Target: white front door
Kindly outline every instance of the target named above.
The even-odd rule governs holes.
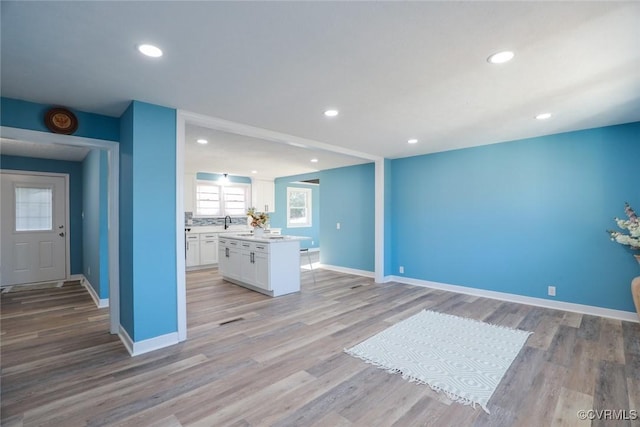
[[[65,176],[33,175],[1,172],[1,240],[0,253],[1,275],[0,282],[1,286],[49,281],[66,280],[67,229],[66,222],[67,197]]]

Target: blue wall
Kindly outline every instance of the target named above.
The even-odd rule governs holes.
[[[320,199],[321,185],[298,184],[297,181],[315,179],[319,177],[318,173],[313,173],[281,178],[277,178],[274,182],[275,186],[275,212],[271,213],[269,223],[272,228],[282,228],[282,234],[310,237],[310,240],[304,240],[300,242],[300,248],[319,248],[321,240],[320,223],[321,219],[321,203]],[[312,223],[311,227],[295,227],[291,228],[287,227],[287,187],[304,188],[310,188],[312,195],[311,203],[312,211]]]
[[[319,241],[321,241],[320,261],[324,264],[367,271],[374,271],[375,247],[375,211],[375,169],[373,163],[326,170],[314,173],[276,179],[276,212],[272,215],[271,222],[272,227],[283,227],[283,233],[289,234],[304,235],[301,228],[286,229],[286,183],[302,180],[320,178],[319,203],[313,202],[314,206],[319,205],[319,213],[313,217],[319,219]],[[341,229],[337,230],[336,225],[339,221]]]
[[[134,101],[121,117],[120,236],[120,248],[121,324],[134,341],[141,341],[177,331],[176,231],[176,159],[175,155],[176,139],[176,110]]]
[[[40,104],[3,97],[0,100],[0,123],[4,126],[26,129],[50,133],[44,122],[46,111],[55,105],[50,105]],[[119,119],[107,116],[83,112],[71,109],[78,119],[78,128],[74,136],[107,140],[115,141],[119,141]]]
[[[627,201],[640,210],[639,172],[640,168],[640,123],[622,125],[581,131],[396,160],[392,160],[392,271],[397,274],[399,266],[404,266],[407,277],[529,296],[629,311],[634,311],[629,289],[630,280],[640,272],[631,252],[609,240],[605,230],[615,228],[613,217],[624,216],[623,205]],[[549,284],[557,287],[557,297],[546,297]]]
[[[92,150],[82,163],[83,189],[83,211],[84,215],[83,224],[83,273],[100,298],[104,299],[109,297],[108,240],[108,173],[107,152],[99,150]]]
[[[71,244],[70,253],[71,274],[87,273],[87,266],[84,266],[83,243],[83,223],[82,219],[83,201],[83,195],[87,194],[83,187],[84,175],[83,164],[79,162],[69,162],[31,158],[2,156],[2,168],[49,172],[70,173],[70,240]],[[54,106],[3,97],[0,101],[0,125],[49,133],[44,123],[44,117],[47,110]],[[74,136],[115,141],[119,141],[119,119],[101,115],[72,110],[78,119],[79,125]],[[105,217],[102,224],[100,240],[102,245],[101,254],[102,259],[101,263],[108,263],[108,242]],[[101,283],[108,283],[108,268],[101,272]],[[101,179],[105,189],[108,172],[105,167]],[[107,195],[106,190],[100,197],[106,205]],[[99,294],[102,299],[107,297],[101,289]],[[90,284],[97,286],[90,277]],[[92,276],[96,275],[92,266]],[[106,156],[102,161],[106,163]]]
[[[69,227],[70,237],[70,274],[81,274],[83,271],[83,260],[82,245],[83,239],[82,208],[83,204],[82,199],[83,195],[82,178],[82,163],[76,162],[12,156],[2,155],[0,158],[0,168],[10,170],[20,170],[40,172],[47,172],[69,174],[69,216],[70,222]]]

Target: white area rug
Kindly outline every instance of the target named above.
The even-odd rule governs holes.
[[[438,392],[443,391],[451,400],[475,407],[477,403],[488,413],[487,404],[500,381],[526,341],[531,332],[497,326],[470,319],[425,310],[392,326],[344,352],[391,372],[402,374],[404,379],[428,385]]]

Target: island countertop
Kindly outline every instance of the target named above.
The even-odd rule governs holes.
[[[264,243],[279,243],[295,241],[309,240],[312,238],[305,236],[281,235],[272,235],[268,234],[260,235],[254,235],[253,233],[243,232],[232,232],[230,233],[220,233],[219,236],[221,238],[227,238],[241,240]]]

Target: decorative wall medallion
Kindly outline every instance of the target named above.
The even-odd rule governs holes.
[[[74,133],[78,127],[78,121],[75,115],[67,109],[59,107],[48,109],[45,115],[45,123],[48,129],[55,133],[65,134],[69,135]]]

